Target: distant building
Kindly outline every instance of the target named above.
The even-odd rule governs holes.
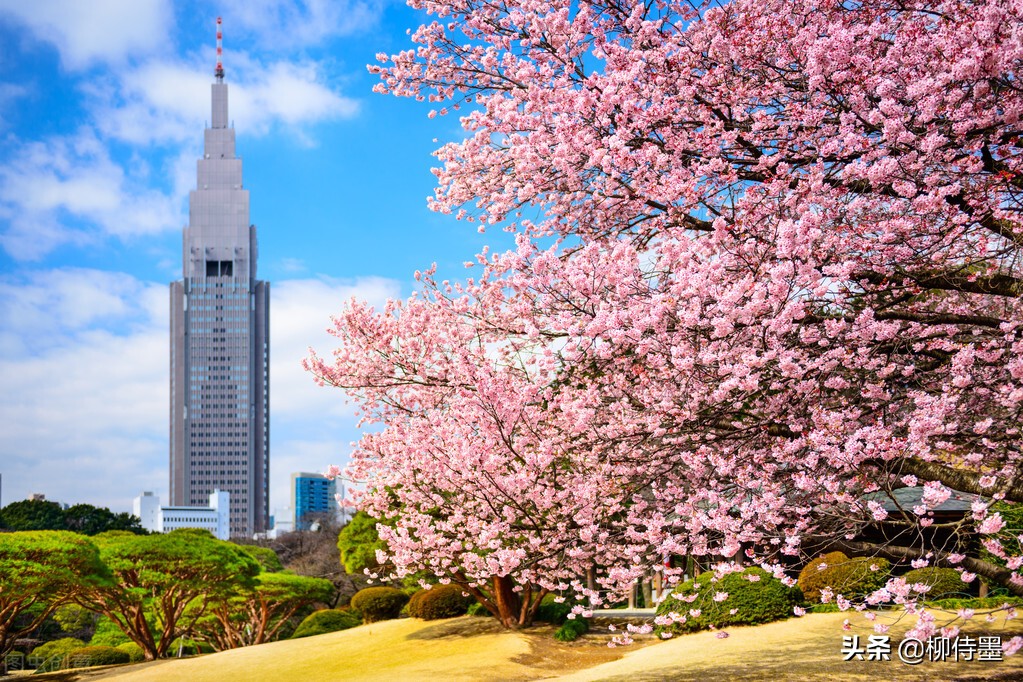
[[[52,500],[47,500],[45,494],[41,493],[30,493],[29,497],[25,499],[29,501],[44,502],[49,502],[53,504],[57,504],[60,508],[66,510],[69,508],[69,504]]]
[[[291,508],[282,509],[278,508],[270,518],[270,528],[266,532],[254,534],[254,539],[259,540],[273,540],[283,535],[294,531],[294,514]]]
[[[291,506],[294,511],[294,530],[309,530],[313,522],[328,515],[339,516],[340,509],[336,500],[336,481],[327,478],[320,473],[296,472],[291,475]]]
[[[183,233],[183,279],[170,285],[170,502],[181,507],[201,505],[213,489],[231,492],[231,535],[250,537],[267,530],[269,518],[269,283],[258,279],[256,226],[250,224],[249,193],[242,185],[242,161],[235,153],[235,131],[228,116],[228,89],[220,59],[220,22],[218,18],[218,59],[212,91],[211,126],[205,129],[203,157],[197,162],[197,186],[189,194],[189,222]]]
[[[210,531],[217,538],[224,540],[231,538],[230,517],[230,492],[215,489],[209,496],[209,507],[173,506],[160,506],[159,497],[150,492],[144,492],[133,500],[133,514],[138,517],[143,528],[150,531],[163,533],[184,528],[197,528]]]
[[[273,518],[274,520],[272,528],[275,533],[275,537],[281,534],[291,532],[295,530],[295,517],[293,508],[277,509]]]

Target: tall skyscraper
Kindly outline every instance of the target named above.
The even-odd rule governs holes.
[[[173,506],[204,506],[214,489],[230,492],[230,527],[232,535],[250,535],[268,529],[269,410],[269,283],[257,279],[257,229],[249,222],[249,194],[242,184],[242,160],[235,155],[235,132],[228,118],[228,90],[221,59],[221,20],[217,19],[217,63],[212,91],[211,126],[205,129],[204,152],[197,165],[197,187],[189,195],[189,223],[183,231],[183,279],[170,285],[171,326],[170,501]]]

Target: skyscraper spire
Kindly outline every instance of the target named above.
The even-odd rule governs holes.
[[[215,76],[218,82],[223,82],[224,75],[224,71],[222,63],[222,18],[217,16],[216,25],[216,61]]]
[[[228,112],[228,87],[224,80],[224,71],[222,61],[222,20],[219,16],[217,20],[216,43],[216,57],[215,82],[212,86],[212,128],[218,129],[227,128],[229,123]],[[233,139],[231,154],[233,155]]]
[[[220,18],[218,22],[216,80],[211,84],[212,106],[211,126],[204,131],[203,155],[197,162],[197,186],[189,195],[189,222],[183,233],[183,279],[171,284],[170,498],[172,506],[204,506],[214,489],[230,493],[230,535],[249,537],[268,529],[269,424],[269,283],[257,279],[257,252],[256,227],[249,222],[249,193],[242,183],[242,161],[235,153],[235,129],[228,124],[228,85],[223,78]]]

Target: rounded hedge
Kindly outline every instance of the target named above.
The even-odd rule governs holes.
[[[60,669],[64,656],[70,652],[87,646],[81,639],[66,637],[44,643],[32,650],[30,657],[38,657],[39,659],[36,670],[41,673]]]
[[[928,600],[947,598],[968,597],[968,585],[961,580],[959,571],[949,568],[926,567],[909,571],[902,578],[910,585],[921,583],[931,588],[921,596]]]
[[[141,646],[134,642],[127,642],[114,647],[117,649],[128,653],[130,657],[130,662],[134,663],[144,661],[144,652]]]
[[[129,653],[114,647],[102,646],[87,646],[72,651],[66,654],[63,660],[62,668],[73,668],[120,664],[129,663],[131,658]]]
[[[370,587],[359,591],[352,597],[351,606],[361,612],[364,622],[368,623],[397,618],[400,614],[403,606],[408,602],[409,598],[404,592],[395,588],[387,587]]]
[[[349,629],[362,624],[362,616],[359,612],[352,609],[324,609],[313,612],[302,621],[290,637],[294,639],[329,633]]]
[[[33,649],[30,656],[48,659],[58,654],[63,655],[73,650],[85,647],[86,643],[81,639],[70,637],[66,637],[46,642]]]
[[[657,606],[657,615],[675,613],[685,617],[684,621],[656,627],[657,634],[670,632],[677,634],[707,629],[711,626],[720,627],[736,625],[750,625],[770,622],[793,616],[793,608],[803,602],[803,596],[799,588],[785,586],[781,581],[762,569],[753,567],[726,576],[715,581],[713,572],[707,572],[679,586]]]
[[[466,614],[472,616],[488,617],[492,615],[483,604],[474,601],[468,608]]]
[[[834,594],[841,594],[846,597],[865,595],[883,587],[887,580],[891,565],[886,559],[870,557],[850,558],[842,552],[831,552],[813,560],[802,569],[797,582],[806,599],[812,602],[819,602],[822,588],[830,588]],[[872,566],[876,566],[877,570],[872,570]]]
[[[417,591],[410,597],[407,607],[409,616],[426,620],[431,620],[454,617],[465,615],[470,605],[474,603],[474,598],[463,594],[462,586],[451,584],[435,585],[430,588]]]

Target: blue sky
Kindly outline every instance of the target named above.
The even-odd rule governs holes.
[[[217,15],[224,20],[224,63],[233,119],[260,247],[259,276],[271,281],[271,509],[288,506],[287,485],[291,471],[322,471],[330,463],[343,463],[357,432],[340,390],[317,388],[299,366],[308,346],[329,352],[328,319],[351,295],[377,302],[412,292],[413,272],[436,262],[442,276],[464,277],[463,263],[494,237],[425,208],[434,184],[431,151],[462,134],[455,117],[427,118],[429,105],[370,92],[377,80],[365,71],[377,52],[395,52],[408,46],[406,30],[420,24],[419,14],[392,0],[222,0],[218,2],[172,2],[168,0],[0,0],[0,466],[3,505],[36,492],[65,503],[88,502],[125,512],[142,489],[167,496],[168,351],[168,283],[181,275],[181,235],[210,104]]]

